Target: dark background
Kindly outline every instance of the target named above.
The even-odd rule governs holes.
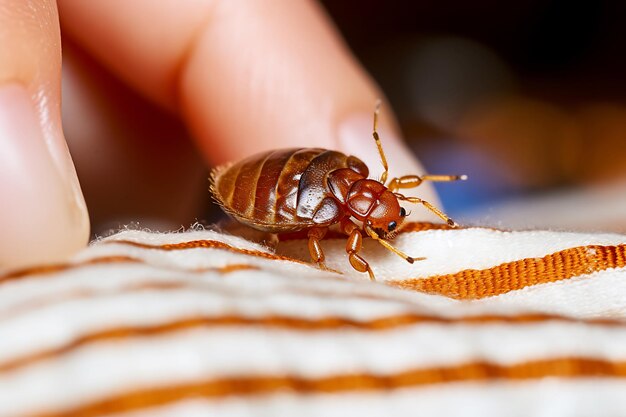
[[[539,196],[559,190],[570,190],[610,183],[626,176],[626,87],[623,80],[626,69],[626,1],[596,1],[590,2],[546,1],[502,2],[488,0],[465,2],[423,0],[417,1],[328,0],[322,2],[351,48],[387,94],[398,116],[406,139],[429,171],[441,173],[468,173],[472,180],[460,186],[439,186],[447,210],[453,215],[484,206],[490,206],[514,197]]]

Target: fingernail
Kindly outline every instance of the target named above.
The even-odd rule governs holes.
[[[352,114],[338,126],[338,139],[340,150],[345,153],[353,155],[363,160],[370,169],[370,178],[378,179],[383,171],[383,167],[377,147],[373,137],[373,113]],[[414,174],[419,175],[424,173],[424,169],[412,152],[387,124],[384,120],[379,120],[378,131],[383,149],[385,153],[389,168],[388,179],[404,175]],[[406,196],[417,196],[439,206],[439,201],[432,186],[428,184],[424,184],[415,189],[402,191]],[[436,217],[426,210],[417,207],[412,209],[409,219],[414,221],[421,220],[435,221]]]
[[[87,243],[89,229],[86,207],[72,167],[71,173],[62,159],[64,151],[71,164],[67,150],[56,141],[46,139],[38,111],[27,89],[19,84],[0,85],[0,268],[11,268],[34,264],[58,261],[66,258]],[[54,151],[57,161],[52,155]]]

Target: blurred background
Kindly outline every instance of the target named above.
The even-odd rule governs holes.
[[[344,0],[340,2],[327,0],[322,2],[355,53],[385,91],[397,114],[406,139],[430,173],[469,173],[470,181],[460,184],[447,184],[437,187],[447,211],[462,222],[517,227],[545,227],[587,230],[626,231],[626,24],[626,1],[576,2],[558,0],[502,2],[491,0],[460,2],[438,0],[402,1]]]
[[[438,186],[446,210],[460,223],[501,227],[626,232],[626,1],[620,0],[577,2],[558,0],[500,2],[493,0],[451,1],[435,0],[325,0],[321,2],[357,56],[384,90],[397,114],[407,143],[431,173],[468,174],[470,181]],[[69,41],[63,43],[63,115],[73,115],[73,123],[63,123],[71,151],[93,156],[75,161],[90,211],[94,236],[139,220],[142,226],[168,231],[191,223],[190,208],[206,207],[206,223],[213,223],[224,214],[211,204],[207,186],[207,170],[191,143],[185,146],[171,139],[189,135],[179,121],[125,86]],[[121,169],[110,169],[107,161],[126,161]],[[87,84],[92,95],[82,94]],[[145,158],[146,149],[152,150],[151,158]],[[145,201],[153,202],[146,212]],[[121,98],[113,103],[107,97]]]

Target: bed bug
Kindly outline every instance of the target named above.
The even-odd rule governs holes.
[[[240,222],[255,229],[275,234],[306,231],[308,238],[308,248],[313,261],[325,269],[325,256],[320,243],[331,225],[339,224],[340,230],[348,236],[346,250],[351,266],[359,272],[368,273],[371,280],[376,280],[371,267],[359,253],[362,246],[363,232],[394,253],[410,263],[424,259],[411,257],[391,245],[388,241],[393,238],[407,214],[400,201],[421,204],[452,226],[456,226],[455,222],[430,203],[417,197],[409,197],[397,192],[401,189],[415,188],[425,181],[453,181],[466,179],[465,175],[409,175],[393,178],[387,184],[388,166],[377,129],[380,101],[374,110],[373,135],[384,170],[379,180],[368,179],[369,169],[360,159],[336,151],[317,148],[295,148],[270,151],[251,156],[239,162],[218,167],[211,172],[211,189],[214,198],[224,211]]]

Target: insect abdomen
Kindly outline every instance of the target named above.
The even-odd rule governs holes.
[[[255,155],[233,165],[215,169],[212,175],[212,188],[214,196],[221,206],[238,220],[250,226],[264,231],[277,232],[293,231],[315,225],[314,217],[316,209],[321,206],[324,199],[330,196],[326,181],[328,173],[339,168],[354,167],[367,175],[367,169],[361,161],[338,152],[315,148],[301,148],[271,151]]]
[[[239,220],[253,227],[264,230],[283,229],[285,225],[298,223],[295,212],[300,176],[312,160],[324,150],[303,148],[271,151],[249,157],[233,165],[217,168],[212,175],[212,186],[214,197],[223,208]]]

